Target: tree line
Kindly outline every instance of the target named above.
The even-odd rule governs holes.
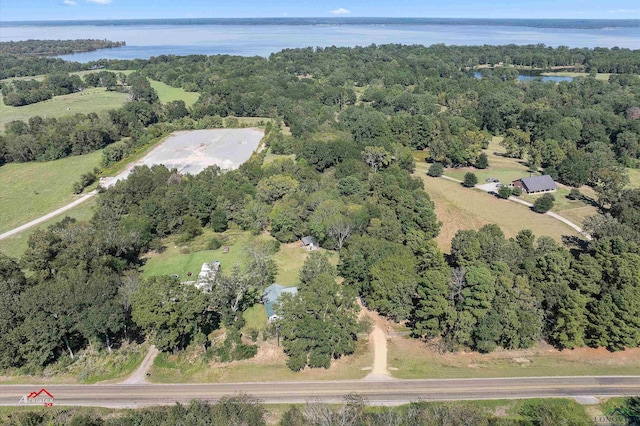
[[[106,40],[90,39],[62,40],[46,40],[28,39],[30,40],[0,42],[0,54],[8,54],[24,56],[56,56],[84,52],[88,52],[102,49],[119,47],[127,45],[124,41],[114,42]]]
[[[276,415],[261,401],[249,395],[227,396],[216,402],[193,400],[186,404],[177,404],[167,407],[157,407],[129,410],[112,410],[107,413],[89,409],[78,410],[73,408],[62,410],[54,407],[46,411],[22,410],[8,414],[8,426],[21,425],[122,426],[143,424],[190,426],[226,424],[236,426],[277,424],[281,426],[327,426],[339,424],[345,426],[385,426],[389,425],[406,426],[420,424],[438,426],[461,424],[472,426],[484,426],[496,424],[527,425],[533,424],[548,425],[565,423],[579,425],[590,425],[594,421],[579,404],[568,399],[522,401],[512,413],[499,417],[486,408],[465,402],[445,403],[434,403],[414,402],[398,407],[369,407],[367,399],[361,395],[349,394],[338,404],[326,404],[312,401],[283,408],[281,415]],[[635,413],[640,403],[637,398],[625,398],[620,404],[625,412]]]

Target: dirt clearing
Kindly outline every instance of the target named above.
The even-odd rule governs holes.
[[[264,135],[264,131],[256,128],[247,128],[243,129],[221,129],[182,131],[174,132],[144,157],[130,165],[115,178],[107,178],[103,179],[103,185],[110,186],[117,181],[125,179],[136,166],[161,164],[170,169],[175,168],[181,173],[195,175],[212,165],[217,165],[223,169],[235,169],[250,158],[252,154],[258,147],[260,142]]]

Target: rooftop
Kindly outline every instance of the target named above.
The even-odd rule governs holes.
[[[544,175],[540,176],[536,176],[523,178],[519,179],[527,191],[528,192],[534,192],[554,190],[558,188],[557,187],[553,179],[550,175]]]
[[[267,318],[270,318],[275,315],[275,311],[274,306],[282,294],[291,294],[295,295],[298,291],[297,287],[287,287],[277,284],[273,284],[266,288],[263,294],[263,300],[266,308]]]

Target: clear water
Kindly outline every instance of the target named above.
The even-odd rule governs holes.
[[[282,19],[278,20],[219,20],[107,21],[27,23],[0,22],[0,41],[35,39],[70,39],[93,38],[127,42],[125,47],[64,56],[65,59],[84,62],[100,59],[131,59],[165,55],[212,54],[253,55],[266,56],[286,48],[325,46],[362,46],[392,43],[429,45],[441,43],[448,45],[461,45],[544,44],[550,46],[587,47],[620,47],[640,49],[640,21],[619,21],[625,24],[617,26],[609,21],[563,21],[559,24],[542,20],[519,21],[499,20],[362,19],[324,20]]]

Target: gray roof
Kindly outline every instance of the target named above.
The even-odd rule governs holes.
[[[527,192],[535,192],[544,191],[555,190],[557,187],[554,181],[550,175],[543,175],[541,176],[537,176],[524,178],[520,179]]]
[[[301,239],[303,245],[307,246],[308,245],[314,244],[314,241],[312,236],[306,236]]]
[[[275,313],[275,306],[279,298],[283,294],[297,294],[297,287],[287,287],[277,284],[273,284],[266,288],[263,294],[263,299],[265,306],[266,310],[267,318],[271,318]]]

